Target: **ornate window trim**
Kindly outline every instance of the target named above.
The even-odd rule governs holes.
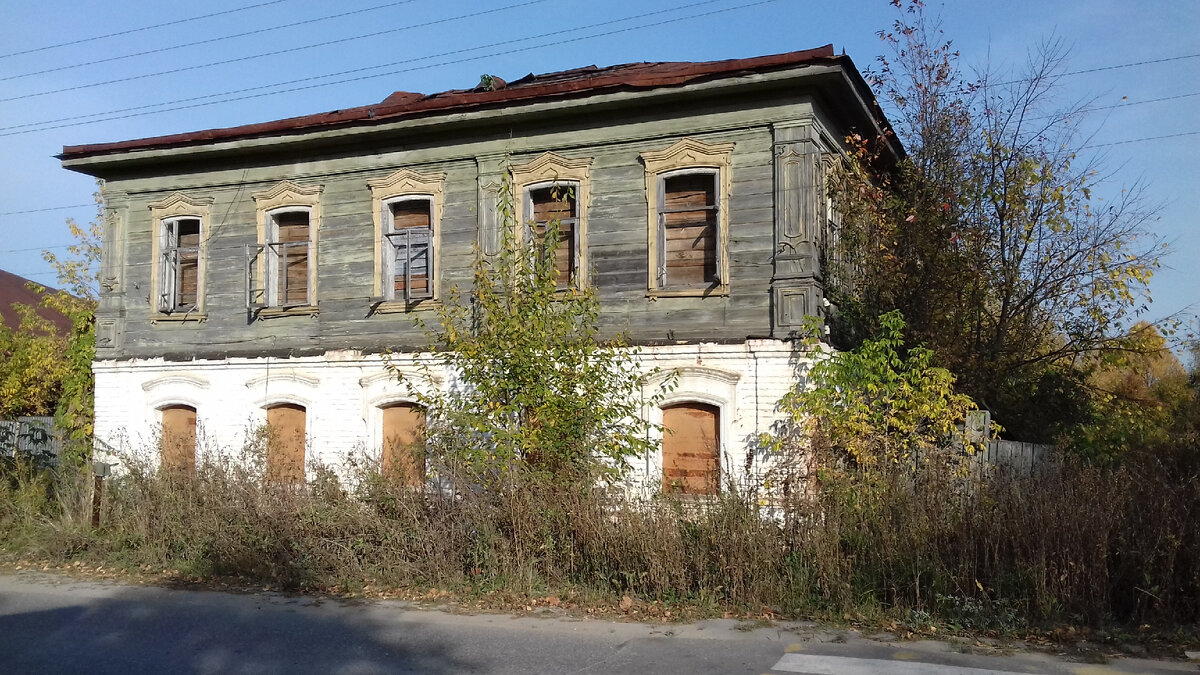
[[[208,243],[211,233],[211,207],[214,201],[213,197],[195,198],[180,192],[176,192],[162,199],[148,204],[151,215],[152,230],[151,243],[151,321],[156,323],[160,321],[204,321],[207,317],[205,310],[206,280],[208,261]],[[195,308],[189,311],[181,312],[164,311],[159,299],[163,285],[162,278],[163,271],[161,260],[163,252],[164,227],[169,223],[188,218],[198,219],[200,223],[197,275],[197,295]]]
[[[302,306],[285,307],[269,305],[263,302],[257,315],[261,317],[316,314],[318,301],[318,247],[321,216],[320,196],[324,186],[302,186],[286,179],[267,190],[250,194],[256,205],[257,236],[260,249],[270,242],[272,218],[275,214],[298,211],[307,211],[309,220],[308,279],[308,303]],[[263,284],[269,282],[266,256],[256,254],[254,264],[257,270],[257,279]],[[251,296],[256,292],[266,296],[266,288],[253,288],[252,280],[248,273],[247,284],[247,306],[251,305]],[[247,253],[247,271],[249,272],[251,255]]]
[[[593,158],[569,158],[553,152],[546,152],[527,163],[510,167],[515,195],[514,212],[518,228],[516,235],[519,241],[523,240],[526,219],[533,214],[526,214],[529,190],[558,185],[571,185],[575,191],[577,214],[577,231],[576,288],[585,288],[589,282],[588,227],[588,214],[590,203],[590,168]]]
[[[372,192],[372,214],[374,229],[374,280],[373,285],[374,313],[406,312],[412,309],[431,306],[440,299],[440,275],[441,223],[443,215],[445,198],[445,172],[422,173],[407,168],[396,171],[385,178],[370,180],[366,183]],[[431,286],[431,298],[409,302],[402,299],[387,299],[384,283],[386,233],[388,228],[390,216],[384,213],[386,207],[405,198],[423,198],[430,198],[432,238],[430,258],[432,273],[429,282]]]
[[[683,138],[665,149],[644,152],[640,155],[645,167],[645,174],[647,205],[648,266],[647,295],[651,297],[665,297],[729,295],[729,259],[728,250],[729,228],[729,202],[731,191],[731,157],[735,144],[731,142],[711,144],[692,138]],[[693,172],[716,172],[717,202],[719,206],[717,239],[718,255],[718,282],[714,287],[704,288],[674,289],[661,287],[659,280],[659,199],[660,185],[665,177]]]

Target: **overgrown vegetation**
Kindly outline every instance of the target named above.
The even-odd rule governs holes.
[[[391,360],[390,367],[427,410],[428,444],[444,469],[468,472],[470,480],[493,488],[505,485],[516,463],[559,481],[591,480],[599,474],[611,479],[622,475],[628,457],[643,455],[649,448],[649,427],[641,413],[643,405],[655,405],[657,392],[644,397],[636,350],[617,339],[598,338],[599,304],[594,287],[580,288],[576,278],[561,284],[556,265],[560,222],[518,224],[514,213],[512,180],[507,171],[497,194],[502,246],[496,256],[477,255],[469,295],[452,288],[445,302],[435,309],[437,321],[426,326],[430,340],[429,353],[456,375],[454,386],[422,388],[421,383],[435,380],[426,364],[421,367],[424,377],[415,379]],[[574,198],[564,186],[554,197],[563,201]]]
[[[0,540],[6,555],[52,562],[80,561],[109,568],[171,570],[184,577],[225,578],[292,589],[439,588],[473,598],[495,592],[523,599],[552,596],[612,605],[624,595],[665,608],[688,607],[714,613],[727,611],[841,618],[847,614],[927,629],[930,622],[1004,632],[1046,622],[1172,624],[1200,621],[1200,541],[1194,524],[1200,516],[1200,482],[1195,469],[1142,456],[1110,471],[1068,458],[1027,477],[995,472],[965,483],[928,464],[902,469],[886,466],[871,474],[820,470],[819,489],[778,503],[780,519],[764,518],[755,495],[731,489],[703,504],[662,497],[636,502],[589,489],[569,489],[527,471],[520,476],[522,490],[422,492],[388,480],[371,463],[361,463],[348,484],[327,467],[313,467],[316,478],[303,487],[264,483],[258,446],[240,455],[206,454],[193,477],[158,472],[146,462],[127,461],[127,474],[110,482],[100,530],[90,528],[87,481],[64,476],[51,491],[46,474],[23,474],[0,485]],[[818,465],[832,466],[832,458],[821,455]]]
[[[68,461],[81,462],[90,457],[94,409],[91,363],[95,353],[94,315],[98,293],[100,246],[103,214],[101,197],[99,191],[95,195],[98,213],[95,220],[85,227],[68,220],[68,226],[76,241],[68,247],[67,256],[60,257],[47,250],[43,257],[56,271],[61,289],[54,294],[39,286],[34,288],[41,296],[40,307],[66,317],[72,323],[69,332],[61,335],[51,321],[40,315],[34,307],[19,304],[15,308],[20,318],[19,326],[6,326],[0,320],[0,419],[29,415],[55,415],[57,428],[64,436],[64,455]]]
[[[1063,45],[1047,42],[1017,72],[1003,72],[986,65],[965,73],[956,50],[917,0],[893,0],[903,10],[897,22],[879,34],[889,52],[867,76],[893,120],[896,136],[909,154],[897,167],[878,164],[876,139],[851,138],[854,153],[845,171],[833,179],[833,194],[842,218],[831,291],[841,309],[843,346],[853,347],[877,330],[879,315],[899,309],[909,323],[905,334],[913,344],[924,344],[935,351],[938,364],[956,374],[958,389],[992,412],[1010,439],[1054,443],[1086,427],[1095,415],[1087,369],[1104,356],[1139,348],[1129,329],[1149,304],[1148,283],[1166,250],[1152,229],[1157,210],[1147,202],[1144,186],[1109,186],[1103,167],[1090,157],[1082,127],[1089,101],[1064,106],[1056,98],[1055,84],[1065,68]]]

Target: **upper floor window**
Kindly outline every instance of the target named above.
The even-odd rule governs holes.
[[[702,170],[660,175],[658,182],[658,221],[656,231],[658,241],[656,266],[659,287],[665,289],[705,289],[720,284],[722,276],[721,251],[719,231],[720,208],[717,170]]]
[[[537,242],[540,250],[551,245],[558,288],[568,288],[579,272],[580,245],[577,190],[579,183],[570,183],[543,185],[526,188],[524,197],[525,212],[530,214],[529,221],[530,231]],[[556,231],[556,241],[550,244],[545,240],[549,231]]]
[[[688,137],[663,150],[642,153],[645,166],[648,209],[648,242],[649,260],[648,293],[653,296],[729,294],[729,197],[731,189],[731,157],[734,143],[709,144]]]
[[[315,312],[317,301],[317,245],[321,218],[319,200],[322,188],[318,186],[301,186],[285,180],[270,190],[252,194],[257,207],[258,244],[246,247],[246,302],[248,307],[269,315],[272,311],[282,314]]]
[[[208,220],[212,198],[196,199],[177,193],[161,201],[150,204],[152,220],[157,231],[153,239],[154,256],[151,273],[154,291],[152,302],[156,320],[195,319],[203,317],[207,237],[206,224]]]
[[[440,223],[444,200],[444,173],[421,173],[408,169],[402,169],[384,178],[367,182],[372,191],[375,232],[375,274],[373,299],[376,312],[406,311],[424,301],[438,298],[438,257],[440,242]]]
[[[590,158],[568,158],[548,151],[528,163],[510,167],[514,188],[520,197],[516,202],[516,217],[522,228],[521,236],[533,236],[540,246],[553,246],[552,252],[558,287],[564,289],[573,286],[581,288],[588,283],[588,250],[587,227],[590,196]],[[545,241],[547,232],[557,229],[557,240],[552,243]]]
[[[163,221],[159,286],[159,311],[168,313],[195,310],[198,303],[199,259],[199,247],[201,236],[201,221],[197,218],[184,217]]]
[[[382,244],[385,250],[383,276],[384,300],[402,300],[409,302],[433,297],[432,279],[434,274],[433,217],[433,199],[428,196],[399,197],[387,205],[386,215],[387,227]]]
[[[266,259],[266,273],[265,277],[266,305],[270,307],[289,307],[311,305],[309,278],[312,244],[310,214],[308,209],[279,211],[270,214],[270,231],[264,244]]]

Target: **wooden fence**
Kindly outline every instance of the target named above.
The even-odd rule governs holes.
[[[990,467],[1000,467],[1021,474],[1031,474],[1036,467],[1048,458],[1055,446],[1013,441],[994,440],[987,443],[986,448],[976,453],[973,460],[977,468]]]
[[[20,456],[48,465],[55,465],[62,450],[62,439],[56,428],[53,417],[21,417],[14,420],[0,420],[0,457],[9,457]]]

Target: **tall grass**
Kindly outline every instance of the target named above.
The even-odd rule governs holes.
[[[1043,621],[1192,623],[1200,621],[1200,481],[1195,465],[1134,456],[1118,468],[1100,468],[1061,457],[1030,476],[995,472],[965,479],[944,471],[924,469],[865,474],[821,471],[813,489],[772,506],[778,517],[763,517],[761,494],[730,485],[718,498],[688,501],[664,496],[638,501],[587,485],[554,483],[515,471],[500,486],[418,491],[388,480],[366,462],[346,481],[327,467],[315,467],[306,486],[265,483],[253,456],[200,461],[193,476],[158,471],[147,463],[127,462],[125,474],[109,481],[101,529],[89,527],[90,480],[9,466],[0,485],[0,544],[10,555],[178,570],[189,576],[234,577],[296,589],[435,586],[464,592],[559,593],[571,590],[695,605],[714,610],[769,607],[785,615],[861,614],[896,617],[921,616],[974,628],[1003,628]]]

